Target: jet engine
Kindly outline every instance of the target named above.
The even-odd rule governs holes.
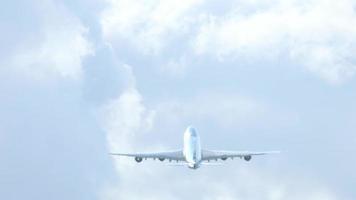
[[[248,156],[244,156],[244,160],[246,161],[250,161],[252,158],[252,156],[250,155],[246,155]]]
[[[160,161],[164,161],[166,159],[164,158],[159,158]]]
[[[143,159],[140,157],[135,157],[135,161],[139,163],[140,161],[141,163]]]
[[[225,161],[226,159],[227,161],[227,157],[221,157],[221,160]]]

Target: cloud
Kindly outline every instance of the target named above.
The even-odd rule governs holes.
[[[107,133],[107,139],[109,143],[109,148],[111,152],[126,151],[132,149],[131,145],[136,144],[135,139],[139,136],[136,136],[147,132],[151,128],[154,119],[155,113],[153,110],[149,110],[144,106],[143,101],[141,94],[137,90],[135,84],[135,78],[132,73],[131,66],[127,65],[123,65],[123,68],[126,72],[128,79],[127,88],[116,98],[107,103],[102,109],[101,115],[103,118],[103,126]]]
[[[186,126],[192,123],[201,123],[203,122],[211,124],[215,124],[220,127],[231,128],[235,128],[238,126],[245,125],[265,117],[271,111],[265,105],[251,98],[232,94],[208,92],[210,93],[202,93],[184,100],[179,101],[173,100],[164,101],[159,103],[156,108],[159,120],[165,123],[162,124],[178,123],[184,126]]]
[[[350,53],[355,51],[354,45],[356,42],[355,38],[356,34],[356,13],[353,8],[353,1],[344,0],[339,2],[314,0],[312,1],[306,1],[302,3],[298,1],[274,1],[272,5],[266,8],[247,14],[241,13],[239,8],[232,11],[223,18],[211,16],[206,24],[202,25],[194,43],[195,52],[199,55],[202,54],[209,54],[217,57],[222,60],[243,55],[252,59],[260,57],[271,57],[277,59],[286,55],[293,62],[301,65],[311,72],[332,83],[337,83],[348,79],[353,76],[356,70],[356,66]]]
[[[186,63],[202,56],[206,58],[215,57],[220,62],[245,59],[252,60],[272,60],[276,62],[280,60],[287,60],[286,65],[298,66],[328,82],[333,84],[341,83],[348,80],[354,76],[356,70],[355,61],[350,53],[355,51],[356,35],[356,13],[354,9],[355,4],[352,0],[330,1],[317,0],[303,1],[292,0],[288,1],[275,0],[261,1],[229,1],[222,5],[217,5],[212,1],[189,0],[185,1],[157,1],[148,3],[139,1],[111,0],[102,14],[101,21],[104,38],[118,49],[128,46],[138,50],[134,53],[141,56],[164,54],[167,59],[160,58],[157,62],[164,62],[163,66],[167,68],[166,72],[171,73],[173,69],[179,74],[183,68],[178,68],[179,60],[184,59]]]
[[[164,1],[109,1],[99,20],[88,6],[87,1],[61,2],[47,0],[39,2],[23,1],[4,4],[0,9],[2,31],[0,40],[5,43],[0,50],[0,63],[2,119],[1,134],[4,163],[0,171],[4,173],[3,192],[6,197],[26,196],[35,200],[47,196],[64,199],[81,197],[94,198],[102,183],[116,176],[116,181],[106,184],[100,199],[208,199],[329,200],[342,199],[337,192],[353,196],[353,159],[347,165],[329,160],[345,159],[354,143],[343,140],[353,133],[349,116],[354,116],[352,110],[352,92],[345,90],[328,90],[316,85],[300,90],[309,83],[294,79],[284,82],[279,73],[285,74],[283,70],[256,70],[252,62],[253,70],[223,69],[236,67],[235,62],[245,57],[253,62],[269,59],[276,63],[282,58],[286,67],[297,66],[332,83],[340,83],[354,77],[354,61],[353,57],[355,32],[354,3],[350,1],[283,1],[279,0],[247,1]],[[129,158],[106,157],[108,151],[115,152],[148,151],[180,148],[183,129],[190,123],[197,126],[204,138],[219,147],[264,149],[268,145],[289,147],[288,155],[253,159],[252,163],[234,160],[221,167],[204,167],[195,171],[184,168],[171,168],[159,162],[147,161],[139,165]],[[89,39],[96,24],[100,19],[104,42],[97,37],[98,46],[114,48],[102,51],[103,56],[94,55],[87,61],[86,56],[94,54],[94,43]],[[270,103],[297,112],[300,122],[289,126],[290,116]],[[186,75],[176,82],[157,73],[149,66],[156,66],[164,73]],[[84,82],[60,81],[57,85],[45,84],[28,84],[34,80],[78,80],[83,76]],[[90,112],[103,102],[100,115],[102,128],[93,120]],[[259,100],[243,95],[235,95],[237,91],[257,96]],[[96,12],[100,7],[95,0],[90,2]],[[7,71],[18,72],[7,80]],[[91,105],[88,99],[101,99]],[[131,63],[134,67],[117,63]],[[22,80],[26,75],[31,81]],[[91,90],[87,97],[84,90]],[[24,147],[28,156],[23,157]],[[213,94],[213,88],[221,91]],[[241,126],[249,131],[241,131]]]
[[[297,177],[290,174],[282,174],[275,172],[267,166],[258,167],[239,160],[231,161],[226,165],[219,167],[203,167],[195,172],[183,167],[170,167],[156,161],[145,161],[141,164],[137,164],[132,158],[113,157],[116,171],[119,181],[112,183],[102,191],[101,196],[102,200],[125,199],[139,199],[143,196],[147,199],[166,199],[170,200],[181,199],[240,199],[255,200],[259,199],[278,200],[293,200],[302,199],[319,200],[323,199],[332,200],[337,199],[333,193],[321,183],[309,177]],[[254,119],[253,115],[265,112],[264,106],[247,98],[235,96],[234,98],[215,94],[198,96],[195,100],[187,100],[185,104],[158,103],[153,109],[149,109],[135,85],[135,78],[130,66],[125,65],[130,80],[126,90],[117,98],[113,100],[103,107],[102,117],[104,129],[107,133],[108,146],[111,152],[125,152],[136,151],[140,148],[147,151],[147,146],[152,150],[162,148],[169,149],[167,141],[162,141],[158,143],[150,143],[152,137],[161,138],[179,128],[172,121],[183,121],[187,118],[192,119],[222,118],[224,120],[234,118],[234,122]],[[201,100],[206,99],[207,103]]]
[[[108,7],[102,14],[101,21],[104,37],[107,41],[114,42],[118,39],[128,40],[132,45],[138,48],[142,52],[146,54],[155,54],[161,51],[166,44],[163,40],[169,40],[173,37],[181,34],[185,32],[190,28],[188,24],[192,23],[190,15],[195,6],[199,4],[202,0],[188,0],[178,1],[180,0],[166,1],[159,0],[149,2],[140,0],[136,1],[124,0],[110,0]]]
[[[25,38],[19,39],[15,45],[15,50],[10,58],[9,66],[13,67],[15,71],[28,76],[34,79],[41,80],[49,80],[58,77],[73,79],[80,79],[83,72],[83,58],[94,53],[93,46],[87,37],[88,30],[77,17],[70,13],[62,4],[50,1],[46,1],[39,4],[34,4],[34,19],[37,23],[33,30],[29,30],[29,34]]]

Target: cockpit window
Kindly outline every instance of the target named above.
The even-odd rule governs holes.
[[[195,129],[191,127],[190,130],[191,136],[196,137],[197,135],[197,134]]]

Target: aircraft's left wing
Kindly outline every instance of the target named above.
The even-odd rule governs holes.
[[[202,150],[202,160],[206,161],[213,160],[219,160],[217,159],[225,160],[228,158],[233,158],[237,157],[239,158],[243,158],[247,161],[248,161],[253,157],[251,156],[262,155],[279,153],[279,151],[270,151],[260,152],[242,151],[222,151],[206,150]]]
[[[184,155],[182,150],[178,150],[176,151],[157,152],[147,153],[111,153],[111,155],[123,156],[130,157],[134,157],[137,162],[141,162],[144,159],[160,159],[158,160],[163,161],[166,159],[172,161],[172,160],[177,161],[185,161]]]

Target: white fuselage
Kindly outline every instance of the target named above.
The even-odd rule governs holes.
[[[200,141],[200,138],[197,132],[194,128],[190,126],[190,127],[187,128],[184,134],[184,145],[183,152],[184,156],[189,168],[195,169],[199,168],[201,162],[202,157]]]

